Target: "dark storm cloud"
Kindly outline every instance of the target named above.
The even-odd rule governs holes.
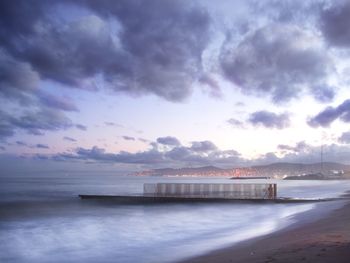
[[[210,17],[205,10],[186,1],[162,1],[158,0],[146,1],[67,1],[63,2],[57,1],[39,1],[17,0],[1,2],[0,34],[1,44],[5,51],[14,58],[29,66],[39,74],[41,78],[53,80],[69,86],[87,89],[96,89],[97,85],[93,79],[98,75],[102,76],[105,84],[115,91],[136,94],[144,94],[151,93],[172,101],[179,101],[189,96],[192,90],[192,84],[201,74],[201,55],[209,40]],[[91,10],[91,15],[71,22],[62,23],[58,9],[63,13],[70,5]]]
[[[333,1],[330,6],[322,11],[320,17],[320,22],[319,20],[321,30],[327,41],[332,45],[340,47],[349,47],[350,43],[350,29],[348,25],[350,24],[350,1]]]
[[[72,142],[77,142],[77,140],[71,137],[65,136],[64,135],[63,140],[64,140]]]
[[[157,143],[161,144],[166,145],[174,146],[181,145],[180,141],[175,137],[169,136],[165,137],[161,137],[157,138]]]
[[[329,127],[335,120],[339,119],[349,124],[350,120],[350,100],[345,100],[344,102],[336,107],[330,107],[332,106],[327,107],[322,111],[315,116],[311,118],[308,120],[308,124],[312,127]]]
[[[350,144],[350,132],[345,132],[343,133],[342,133],[338,140],[340,143],[346,144]]]
[[[135,138],[130,136],[122,136],[123,139],[129,141],[135,141]]]
[[[289,115],[288,113],[284,113],[278,114],[272,112],[266,111],[258,111],[251,114],[248,120],[252,125],[257,126],[263,126],[267,128],[272,128],[281,129],[286,128],[290,126],[290,122]]]
[[[255,31],[250,33],[236,46],[229,36],[222,47],[220,58],[220,63],[225,77],[237,86],[244,92],[249,94],[266,95],[271,97],[273,101],[280,103],[299,96],[303,89],[310,89],[309,92],[313,94],[312,85],[325,85],[325,77],[333,70],[332,63],[328,57],[325,49],[313,40],[314,36],[306,32],[295,26],[279,24],[274,24],[260,28]]]

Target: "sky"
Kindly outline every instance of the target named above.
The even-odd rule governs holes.
[[[319,162],[322,145],[325,160],[350,164],[350,16],[350,1],[313,1],[199,0],[195,1],[169,0],[100,0],[66,0],[62,1],[26,0],[0,1],[0,163],[3,175],[15,172],[84,171],[114,171],[122,173],[154,168],[214,165],[225,168],[277,162]]]

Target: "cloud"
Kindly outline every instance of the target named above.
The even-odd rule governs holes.
[[[174,146],[181,145],[180,141],[175,137],[169,136],[165,137],[161,137],[157,138],[157,143],[161,144],[166,145]]]
[[[110,126],[123,127],[123,125],[113,122],[110,122],[106,121],[105,124],[106,126]]]
[[[104,163],[124,165],[131,164],[141,165],[150,168],[167,167],[203,166],[212,165],[216,165],[229,168],[243,166],[247,166],[277,162],[290,162],[313,163],[320,161],[320,147],[310,145],[302,141],[293,146],[283,145],[278,146],[278,150],[282,151],[282,156],[278,155],[274,152],[268,152],[255,159],[246,159],[241,156],[240,153],[234,150],[221,150],[217,148],[209,151],[196,151],[191,148],[182,145],[164,148],[157,148],[157,143],[150,143],[151,147],[147,150],[134,153],[123,151],[116,153],[111,153],[100,147],[96,146],[89,148],[77,148],[71,151],[55,154],[37,154],[33,156],[39,158],[37,159],[56,161],[67,163],[72,162],[97,163]],[[350,148],[347,146],[341,146],[332,144],[323,146],[324,160],[332,162],[349,163]]]
[[[295,146],[286,145],[284,144],[280,144],[277,146],[278,150],[293,152],[297,153],[302,152],[303,152],[309,149],[310,146],[304,141],[300,141],[302,142],[298,142]]]
[[[281,157],[277,157],[273,159],[263,158],[263,155],[258,162],[266,163],[279,161],[277,162],[312,163],[316,163],[321,162],[321,149],[320,145],[313,146],[311,145],[307,145],[304,148],[294,152],[293,151],[286,154]],[[349,159],[350,149],[348,146],[333,144],[323,145],[323,160],[326,162],[333,162],[349,164]]]
[[[41,91],[38,95],[39,98],[41,103],[46,106],[49,107],[65,111],[78,111],[77,107],[71,99],[67,97],[59,97],[48,93],[42,92]]]
[[[49,146],[48,145],[39,143],[34,145],[31,145],[25,142],[21,141],[16,141],[16,143],[15,141],[16,145],[30,148],[48,149],[49,149]]]
[[[10,123],[14,125],[15,127],[23,129],[29,131],[27,132],[32,132],[44,130],[49,130],[53,131],[55,130],[66,129],[72,126],[71,121],[64,115],[60,112],[48,108],[37,112],[28,112],[18,118],[14,118],[10,117],[9,119]]]
[[[105,152],[105,150],[96,146],[92,147],[94,148],[89,149],[79,148],[76,150],[76,154],[82,158],[85,159],[90,159],[102,161],[111,161],[115,159],[115,155],[111,154]]]
[[[333,101],[333,100],[335,96],[335,92],[336,88],[334,87],[329,86],[325,85],[327,86],[314,86],[313,89],[313,95],[316,100],[320,102],[325,103]]]
[[[248,122],[255,126],[262,126],[268,128],[284,129],[290,126],[290,122],[289,115],[288,113],[284,113],[278,114],[272,112],[266,111],[259,111],[252,113],[249,117]]]
[[[273,1],[265,1],[261,2],[251,1],[250,3],[254,10],[253,19],[262,14],[266,14],[272,21],[282,23],[286,23],[299,24],[301,20],[305,25],[317,18],[321,9],[322,9],[324,5],[324,1],[305,1],[301,0],[285,1]]]
[[[240,88],[244,93],[258,95],[265,95],[271,97],[273,101],[279,103],[284,102],[299,96],[304,89],[308,89],[310,94],[313,95],[313,86],[326,86],[326,78],[333,70],[333,65],[319,39],[314,35],[296,26],[277,23],[260,28],[246,35],[244,39],[237,46],[233,40],[228,37],[223,45],[220,56],[220,62],[223,73],[226,78]],[[316,98],[319,96],[319,92],[315,94]]]
[[[85,131],[87,130],[87,127],[84,125],[80,124],[76,124],[75,127],[80,130]]]
[[[10,137],[14,135],[15,133],[14,127],[7,123],[1,123],[0,126],[0,141],[8,137]],[[0,113],[0,118],[1,116],[1,111]]]
[[[135,141],[135,138],[130,136],[123,136],[121,137],[125,140],[131,141]]]
[[[0,73],[1,71],[0,80],[0,94],[1,94],[8,99],[13,99],[25,104],[30,103],[32,99],[30,95],[37,90],[40,78],[38,73],[34,71],[29,63],[25,62],[17,61],[9,56],[5,52],[0,49]]]
[[[329,127],[335,120],[340,119],[345,122],[349,123],[350,121],[350,100],[348,99],[336,107],[327,106],[329,107],[327,107],[316,115],[316,116],[309,118],[308,123],[310,126],[315,128],[318,127]]]
[[[83,148],[78,148],[69,153],[61,153],[51,156],[51,159],[60,161],[65,160],[104,162],[130,164],[143,164],[153,166],[184,166],[192,164],[197,165],[207,165],[220,164],[226,166],[244,162],[239,153],[233,150],[227,151],[220,151],[211,141],[202,141],[198,142],[192,142],[190,148],[182,145],[171,145],[174,147],[158,148],[158,143],[150,143],[151,148],[145,151],[134,153],[123,151],[116,153],[108,153],[102,148],[95,146],[89,149]]]
[[[28,147],[28,146],[25,142],[21,141],[16,141],[16,145],[20,146],[24,146]]]
[[[135,153],[131,153],[123,151],[119,153],[115,154],[111,153],[106,153],[105,149],[95,146],[90,149],[81,148],[77,148],[74,154],[59,154],[53,158],[66,159],[83,160],[87,160],[107,162],[121,163],[150,164],[158,163],[163,161],[163,154],[153,149],[147,151]]]
[[[209,92],[212,97],[220,98],[223,97],[223,93],[222,92],[219,84],[212,76],[208,74],[204,74],[203,76],[199,78],[199,83],[204,85],[205,87],[209,87]]]
[[[348,26],[350,23],[350,1],[333,1],[329,7],[324,9],[320,14],[319,23],[320,28],[326,40],[332,45],[339,47],[349,47],[350,43],[350,30]]]
[[[192,152],[188,147],[178,146],[164,153],[165,157],[173,161],[189,161],[190,158],[192,162],[194,159],[192,155]]]
[[[243,107],[247,105],[243,102],[236,102],[235,105],[235,107]]]
[[[122,32],[120,36],[120,42],[125,52],[122,65],[117,65],[122,70],[112,72],[108,76],[112,81],[116,90],[128,91],[137,94],[152,93],[172,101],[182,100],[191,93],[193,81],[197,78],[198,71],[201,67],[201,55],[208,42],[210,21],[208,13],[203,9],[189,4],[185,1],[155,1],[146,2],[134,1],[120,1],[117,6],[114,1],[97,2],[88,0],[90,8],[104,17],[107,16],[117,19],[122,27]]]
[[[229,118],[231,119],[227,120],[227,124],[228,123],[232,126],[236,128],[242,128],[244,127],[244,123],[241,121],[233,118]]]
[[[217,150],[217,146],[213,143],[210,141],[195,141],[194,143],[193,141],[190,149],[193,151],[198,152],[208,152],[212,151]]]
[[[13,42],[14,38],[22,36],[27,36],[34,33],[33,25],[35,25],[45,14],[44,10],[47,6],[47,2],[46,4],[45,1],[34,1],[12,0],[14,1],[5,2],[1,1],[0,5],[0,9],[1,33],[0,35],[1,43],[6,46],[10,46]]]
[[[49,149],[49,146],[44,144],[39,144],[41,143],[37,144],[36,143],[35,147],[41,149]]]
[[[93,90],[109,88],[117,93],[121,92],[133,95],[153,94],[170,101],[182,101],[191,94],[194,85],[203,74],[202,69],[202,54],[209,41],[211,18],[204,8],[186,1],[164,1],[154,0],[146,2],[140,1],[87,1],[51,1],[50,4],[45,1],[12,0],[0,2],[0,94],[6,104],[0,103],[0,110],[7,112],[8,105],[17,110],[18,116],[7,117],[0,126],[0,140],[14,135],[16,131],[22,129],[33,135],[43,135],[44,131],[64,129],[74,127],[86,131],[87,127],[80,124],[73,124],[63,112],[78,111],[77,105],[68,97],[43,91],[42,86],[50,82],[61,84],[66,87]],[[72,7],[77,11],[73,20],[69,13]],[[32,113],[29,109],[36,109]]]
[[[64,135],[63,140],[64,140],[72,142],[77,142],[77,140],[71,137],[65,136]]]
[[[338,140],[340,143],[346,144],[350,144],[350,132],[345,132],[343,133],[342,133]]]
[[[87,89],[97,89],[97,84],[95,78],[98,74],[102,79],[103,84],[115,91],[136,95],[149,94],[154,94],[171,101],[181,101],[192,93],[192,85],[202,74],[202,53],[206,47],[209,40],[210,18],[207,12],[203,8],[185,1],[164,1],[154,0],[145,2],[124,0],[120,1],[68,1],[62,2],[54,1],[49,4],[44,1],[24,1],[16,0],[9,2],[2,2],[0,8],[2,12],[0,27],[0,38],[2,42],[2,47],[14,58],[22,63],[27,63],[43,79],[49,79],[69,86]],[[89,14],[72,21],[63,16],[71,5]]]
[[[5,112],[0,111],[0,118],[2,119],[2,123],[0,126],[0,136],[4,137],[8,137],[14,135],[16,130],[24,130],[29,134],[38,135],[42,135],[44,131],[55,131],[63,129],[67,129],[73,126],[71,120],[66,117],[62,112],[58,111],[48,108],[43,108],[38,111],[26,111],[19,115],[11,115]]]

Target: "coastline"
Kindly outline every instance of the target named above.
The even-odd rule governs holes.
[[[209,263],[213,262],[217,263],[226,262],[264,263],[287,262],[311,262],[330,263],[332,262],[343,263],[349,262],[350,254],[350,200],[343,202],[341,206],[327,213],[326,211],[320,212],[315,211],[300,217],[297,216],[297,222],[287,227],[267,235],[262,236],[235,244],[229,247],[210,252],[207,254],[179,261],[182,263]],[[328,204],[332,205],[333,201]]]

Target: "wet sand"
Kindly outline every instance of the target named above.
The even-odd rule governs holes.
[[[329,263],[350,263],[350,202],[346,202],[344,206],[329,213],[315,220],[305,220],[310,222],[305,223],[301,222],[284,230],[281,230],[265,236],[243,242],[231,247],[209,253],[209,254],[183,261],[182,263],[219,263],[224,262],[233,263],[237,262],[252,263],[283,263],[306,262]]]

